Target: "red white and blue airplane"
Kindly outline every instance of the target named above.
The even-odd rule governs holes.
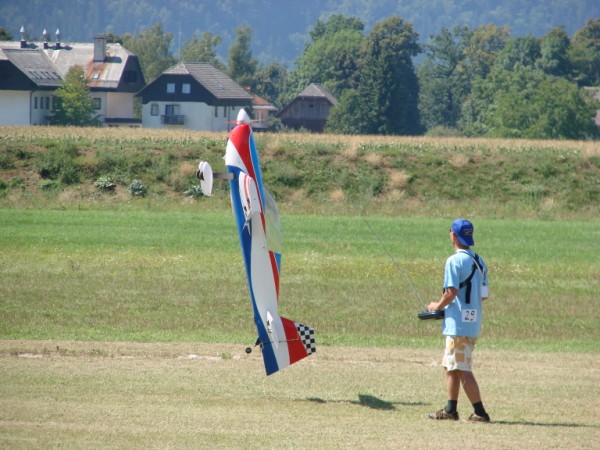
[[[197,175],[201,182],[201,188],[204,195],[211,196],[213,178],[224,178],[230,181],[232,205],[235,215],[258,336],[256,345],[260,345],[267,376],[272,374],[316,352],[314,329],[278,315],[280,270],[281,266],[281,237],[277,207],[270,194],[264,189],[256,146],[248,114],[242,109],[238,114],[236,127],[231,130],[227,144],[225,158],[227,174],[213,173],[211,166],[206,162],[200,162]],[[251,352],[250,346],[246,351]]]

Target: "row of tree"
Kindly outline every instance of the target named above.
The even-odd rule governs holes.
[[[252,87],[253,91],[281,107],[310,83],[321,83],[339,100],[328,121],[328,131],[336,133],[363,134],[417,135],[425,132],[458,134],[472,136],[574,139],[598,138],[600,132],[593,119],[599,106],[593,98],[595,90],[586,88],[600,86],[600,19],[591,20],[570,39],[563,27],[556,27],[540,38],[529,36],[512,38],[508,27],[489,25],[472,28],[461,26],[431,36],[427,45],[421,45],[417,34],[410,23],[397,16],[389,17],[375,24],[371,31],[365,34],[363,22],[357,18],[334,15],[325,20],[319,20],[310,32],[310,40],[292,71],[278,62],[262,66],[251,52],[252,30],[248,25],[236,28],[236,41],[229,47],[227,65],[215,53],[221,37],[205,32],[186,41],[180,51],[179,61],[208,62],[225,71],[241,85]],[[136,35],[110,36],[138,55],[148,82],[177,61],[170,51],[172,36],[158,24]],[[416,68],[412,61],[420,54],[423,58]]]
[[[337,107],[333,109],[327,124],[328,132],[355,134],[417,135],[425,132],[471,136],[516,137],[539,139],[587,139],[600,137],[600,128],[592,121],[600,105],[593,97],[600,85],[600,19],[591,20],[570,39],[563,27],[556,27],[540,38],[529,36],[512,38],[508,27],[489,25],[472,28],[461,26],[431,36],[428,44],[421,45],[417,34],[410,23],[397,16],[391,16],[379,22],[365,35],[362,20],[335,14],[326,20],[319,20],[310,32],[310,39],[292,72],[279,63],[261,65],[251,51],[252,29],[247,25],[236,28],[236,39],[229,48],[227,65],[217,55],[216,49],[222,38],[207,32],[193,36],[184,43],[177,58],[170,51],[173,36],[159,23],[137,34],[108,35],[109,42],[118,42],[138,56],[148,83],[179,60],[209,63],[225,71],[241,85],[252,87],[253,91],[281,107],[310,83],[320,83],[338,99]],[[413,58],[425,55],[416,68]]]

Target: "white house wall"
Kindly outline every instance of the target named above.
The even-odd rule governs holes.
[[[135,94],[130,93],[108,92],[106,95],[106,117],[111,118],[134,118],[133,105],[133,95]]]
[[[8,90],[0,92],[0,124],[5,125],[30,125],[30,113],[29,109],[30,97],[30,92],[20,91],[9,91]]]
[[[182,102],[178,103],[170,102],[150,102],[142,106],[142,125],[146,128],[153,128],[192,129],[200,131],[227,131],[234,127],[233,122],[236,118],[239,111],[240,107],[224,106],[213,107],[201,102]],[[184,125],[165,125],[161,124],[161,116],[165,114],[166,105],[179,105],[179,115],[184,115]],[[158,112],[157,115],[152,116],[152,105],[157,105]],[[217,108],[217,117],[215,117],[215,108]]]
[[[104,122],[108,116],[107,115],[107,92],[92,92],[91,95],[92,99],[100,99],[100,109],[94,109],[92,116],[95,117],[97,116],[100,121]]]

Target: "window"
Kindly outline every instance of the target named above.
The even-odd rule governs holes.
[[[50,97],[45,97],[46,109],[49,110],[50,108]]]
[[[93,109],[96,110],[100,110],[101,108],[101,98],[93,98]]]
[[[158,116],[159,112],[159,105],[157,104],[152,104],[151,107],[151,115],[154,116]]]
[[[175,83],[167,83],[167,93],[175,93]]]
[[[165,115],[178,115],[179,113],[179,105],[175,105],[171,104],[172,105],[165,105]]]
[[[227,117],[227,108],[225,105],[223,108],[223,117]]]
[[[214,113],[214,117],[217,118],[218,116],[218,106],[215,106]]]
[[[169,105],[165,105],[165,115],[161,116],[161,124],[172,125],[185,125],[185,116],[180,114],[180,106],[176,104],[171,104]]]
[[[191,85],[188,83],[183,83],[182,86],[182,93],[185,94],[190,94],[191,90]]]
[[[38,109],[38,97],[34,97],[34,109]]]

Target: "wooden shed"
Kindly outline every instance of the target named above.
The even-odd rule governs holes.
[[[310,131],[319,132],[323,131],[329,115],[331,108],[337,104],[335,97],[319,84],[312,83],[297,96],[276,115],[286,127],[295,129],[299,129],[303,128]]]

